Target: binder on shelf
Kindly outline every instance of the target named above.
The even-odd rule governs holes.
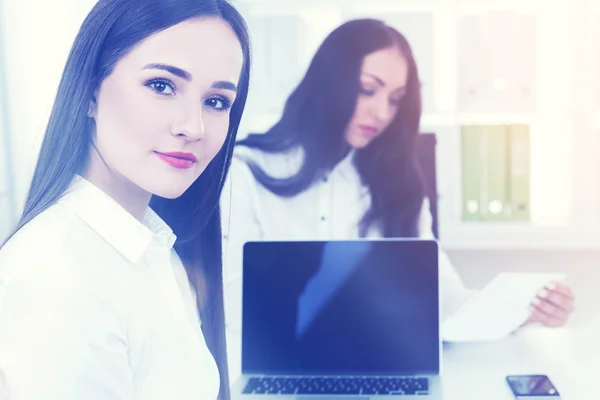
[[[478,126],[461,126],[461,133],[462,167],[462,219],[465,221],[477,221],[482,219],[481,190],[483,179],[482,165],[484,160],[482,127]]]
[[[521,221],[530,219],[530,138],[528,125],[512,125],[509,127],[510,149],[510,190],[511,206],[512,210],[511,215],[511,220]]]
[[[502,221],[510,218],[510,213],[508,181],[509,174],[508,135],[508,131],[506,126],[498,125],[490,125],[485,127],[487,156],[485,168],[487,172],[487,176],[485,200],[484,216],[486,220],[495,221]]]
[[[462,221],[526,221],[530,219],[530,142],[528,125],[469,125],[461,127],[462,199]]]

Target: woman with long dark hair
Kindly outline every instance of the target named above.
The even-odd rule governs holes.
[[[0,250],[0,364],[11,399],[89,399],[228,399],[229,391],[224,326],[221,248],[220,197],[247,95],[249,76],[249,42],[246,26],[241,16],[226,0],[98,0],[77,35],[65,66],[19,225]]]
[[[231,183],[226,185],[222,204],[225,218],[223,228],[227,240],[225,265],[226,307],[232,376],[239,372],[239,338],[241,295],[241,255],[244,242],[252,240],[317,240],[370,238],[416,237],[433,239],[432,220],[417,159],[416,149],[421,115],[421,91],[417,67],[409,44],[402,34],[378,20],[363,19],[346,22],[329,34],[317,51],[303,79],[289,97],[279,121],[264,134],[252,134],[237,144],[230,175]],[[568,288],[558,284],[541,293],[546,296],[536,304],[532,319],[550,325],[562,325],[572,310],[572,294]],[[458,308],[470,294],[444,252],[440,252],[440,283],[442,295],[442,313],[448,315]]]

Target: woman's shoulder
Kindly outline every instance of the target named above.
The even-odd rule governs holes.
[[[36,216],[24,225],[15,233],[10,238],[0,250],[0,263],[9,260],[17,258],[25,261],[29,259],[36,259],[48,256],[52,254],[60,254],[68,242],[65,234],[73,233],[68,229],[69,221],[68,216],[64,214],[59,204],[55,204]]]
[[[12,236],[0,250],[0,280],[7,281],[13,279],[54,279],[58,276],[73,277],[85,274],[86,266],[94,263],[94,258],[85,250],[93,246],[93,235],[85,235],[87,225],[83,224],[69,212],[61,204],[57,203],[45,210],[27,223]]]
[[[288,177],[296,173],[301,166],[304,159],[304,150],[300,147],[295,147],[284,152],[270,153],[257,149],[245,146],[237,145],[234,152],[234,161],[245,164],[255,164],[271,176],[278,178],[283,178]]]

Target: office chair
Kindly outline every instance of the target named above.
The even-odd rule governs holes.
[[[438,200],[436,166],[436,149],[437,141],[435,133],[421,133],[418,138],[417,144],[418,156],[418,160],[422,170],[425,183],[425,195],[429,198],[431,215],[433,220],[432,228],[435,239],[439,239],[438,216]]]

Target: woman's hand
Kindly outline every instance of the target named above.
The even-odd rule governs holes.
[[[532,312],[530,317],[524,325],[528,325],[538,323],[550,327],[559,327],[564,325],[574,310],[574,295],[569,287],[561,283],[555,282],[551,282],[540,291],[532,301]]]

